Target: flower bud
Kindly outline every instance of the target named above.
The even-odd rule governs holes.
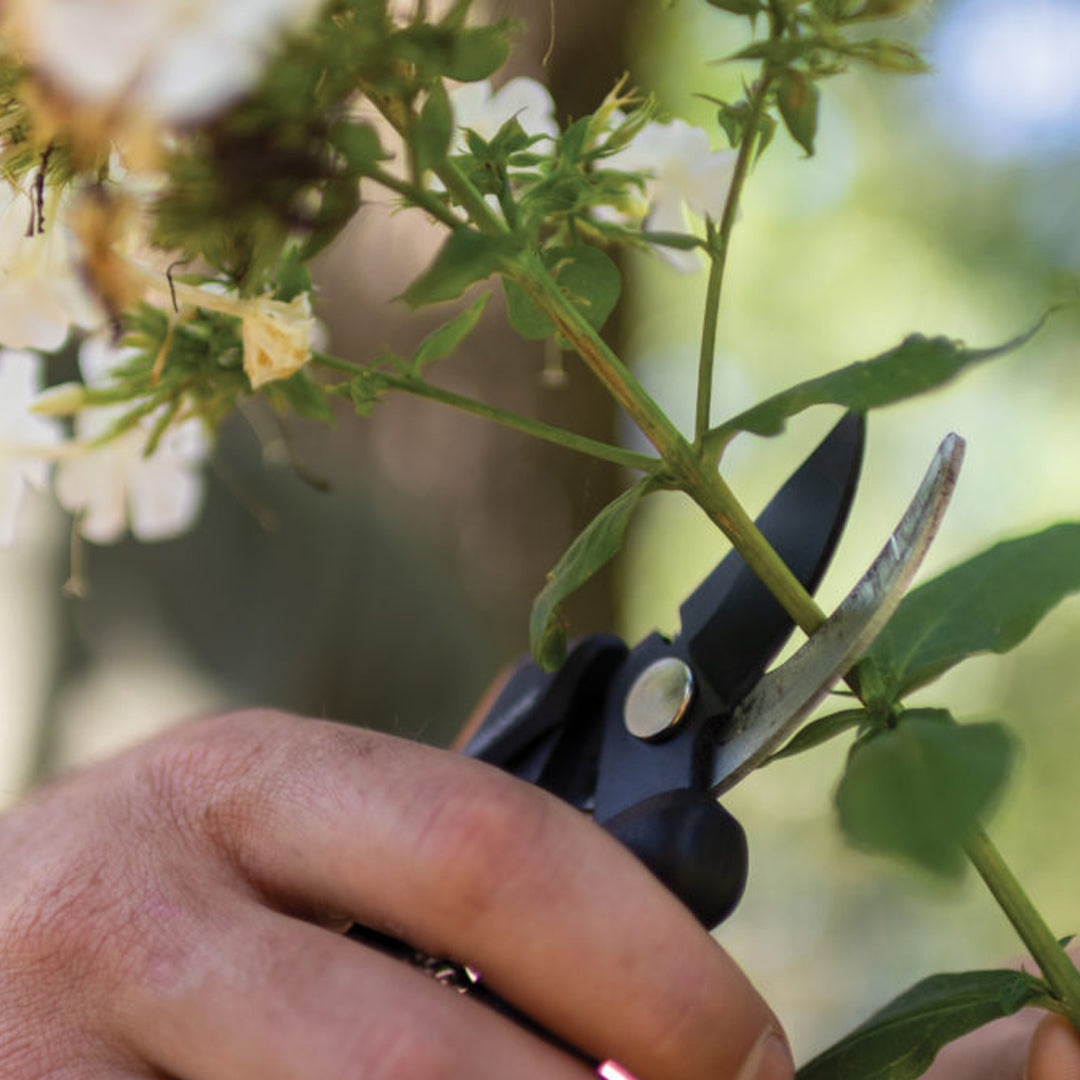
[[[74,415],[82,410],[87,403],[87,394],[85,386],[79,382],[68,382],[48,388],[35,398],[29,407],[30,411],[38,415],[58,417]]]

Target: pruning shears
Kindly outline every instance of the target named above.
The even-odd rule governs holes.
[[[776,752],[863,654],[895,610],[933,538],[954,488],[964,444],[953,434],[943,441],[920,487],[882,551],[834,613],[784,663],[768,670],[796,624],[735,551],[727,556],[680,606],[681,629],[672,639],[654,632],[632,648],[613,635],[596,635],[578,641],[555,674],[526,661],[518,665],[463,751],[538,785],[586,813],[630,849],[710,930],[728,916],[740,901],[747,877],[747,843],[743,829],[717,799]],[[865,441],[865,418],[848,413],[785,483],[755,523],[807,592],[815,591],[837,545],[854,497]],[[355,927],[351,936],[407,959],[460,991],[478,996],[520,1023],[576,1053],[485,988],[481,976],[450,961],[437,961],[365,928]]]

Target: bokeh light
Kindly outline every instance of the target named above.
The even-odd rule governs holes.
[[[1025,4],[1006,0],[961,0],[947,6],[928,49],[939,60],[940,72],[934,86],[938,100],[937,121],[947,136],[978,155],[991,160],[1033,154],[1076,155],[1080,146],[1080,5],[1073,0],[1029,0]]]

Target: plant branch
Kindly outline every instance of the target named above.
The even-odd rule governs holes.
[[[560,333],[569,340],[594,373],[628,412],[660,453],[677,486],[688,494],[723,532],[801,628],[810,633],[825,621],[825,615],[768,543],[720,475],[703,460],[699,451],[690,445],[659,406],[559,288],[536,257],[528,255],[518,260],[513,276],[554,321]]]
[[[718,228],[714,229],[711,222],[707,223],[709,243],[710,272],[707,287],[699,363],[695,420],[695,445],[700,447],[709,428],[719,306],[731,235],[749,168],[760,140],[759,121],[764,109],[768,91],[775,76],[767,67],[751,93],[749,118],[739,149],[730,186]]]
[[[467,212],[474,223],[480,230],[492,234],[508,233],[508,227],[503,221],[491,208],[479,191],[457,164],[451,158],[446,158],[435,170],[436,174]]]
[[[555,425],[551,425],[438,387],[422,381],[385,375],[390,386],[415,396],[442,403],[550,443],[614,464],[652,474],[656,473],[663,463],[659,458],[613,446]]]
[[[968,841],[965,849],[969,858],[1036,962],[1054,993],[1063,1005],[1074,1028],[1080,1031],[1080,974],[986,833],[981,830]]]
[[[494,234],[507,232],[507,226],[491,208],[477,189],[453,160],[447,157],[433,170],[481,231]],[[360,88],[399,135],[406,138],[416,119],[416,114],[401,99],[383,94],[373,85],[361,81]],[[454,217],[453,226],[460,224]]]
[[[451,228],[456,228],[466,223],[457,218],[446,204],[431,192],[410,182],[394,176],[385,170],[377,168],[366,175],[372,180],[412,201],[416,205],[425,210],[434,218]]]
[[[659,458],[613,446],[554,425],[539,421],[433,385],[417,378],[380,371],[376,376],[385,387],[444,404],[542,440],[614,464],[655,475],[664,464]],[[318,353],[314,362],[325,368],[353,376],[368,373],[369,369],[345,360]]]
[[[693,458],[692,449],[672,422],[643,386],[574,305],[567,298],[535,254],[527,252],[518,257],[506,271],[541,307],[554,322],[559,332],[568,339],[587,365],[618,402],[631,416],[663,457],[673,465],[679,460]]]
[[[684,489],[706,514],[728,537],[741,556],[801,629],[809,636],[826,621],[826,615],[769,543],[720,475],[700,462],[694,475],[683,478],[688,482]]]

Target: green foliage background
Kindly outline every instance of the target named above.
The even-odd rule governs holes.
[[[1037,184],[1047,200],[1076,215],[1075,158],[1020,158],[987,165],[944,134],[936,116],[936,75],[898,80],[858,71],[826,85],[814,159],[779,137],[750,179],[734,240],[721,316],[715,409],[717,420],[795,382],[892,348],[910,331],[959,337],[975,348],[1007,340],[1054,302],[1074,299],[1076,267],[1052,258],[1026,228],[1020,192]],[[950,888],[847,847],[835,827],[831,799],[849,739],[769,767],[727,798],[751,836],[751,876],[746,901],[718,934],[785,1018],[801,1060],[848,1030],[878,1005],[930,972],[995,965],[1018,953],[1014,935],[977,880]],[[976,370],[935,396],[873,414],[861,494],[833,570],[819,594],[827,608],[837,601],[874,555],[914,490],[941,436],[956,429],[970,444],[959,490],[920,580],[996,542],[1080,513],[1080,370],[1075,361],[1080,316],[1066,309],[1019,354]],[[1056,932],[1080,930],[1080,808],[1073,796],[1080,752],[1080,607],[1063,604],[1014,655],[971,660],[908,704],[948,705],[960,719],[1006,721],[1022,743],[1014,780],[990,830]],[[673,628],[678,602],[722,554],[715,531],[688,501],[659,494],[646,502],[622,564],[623,630],[633,639],[654,626]],[[737,91],[740,70],[704,64],[739,47],[737,20],[691,5],[645,4],[637,29],[639,81],[658,87],[663,108],[709,128],[715,111],[692,94]],[[691,427],[702,276],[692,284],[654,259],[635,260],[629,291],[636,320],[626,328],[638,374],[685,428]],[[821,410],[793,421],[782,440],[738,440],[725,457],[732,485],[751,509],[759,506],[833,419]],[[931,41],[950,4],[920,5],[905,21],[906,37]],[[958,58],[930,48],[930,61],[943,73]]]

